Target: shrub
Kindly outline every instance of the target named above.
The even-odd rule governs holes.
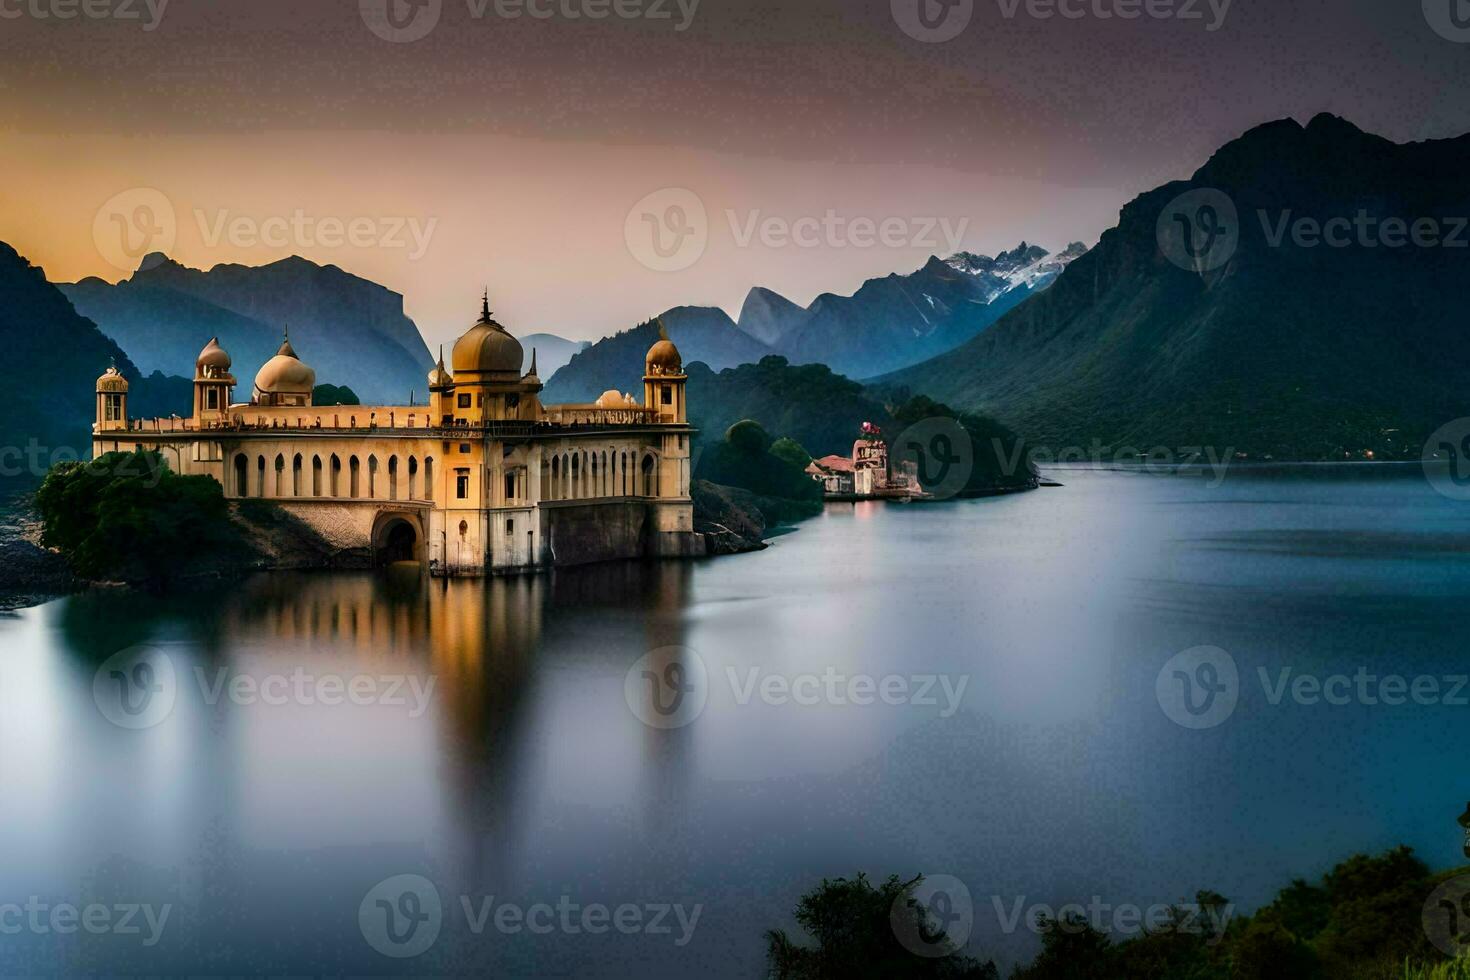
[[[141,450],[131,453],[111,452],[88,462],[59,463],[49,471],[35,498],[43,524],[42,544],[59,550],[77,574],[89,578],[113,578],[158,584],[166,582],[179,571],[202,558],[234,557],[243,549],[220,484],[208,476],[182,476],[171,472],[158,452]]]

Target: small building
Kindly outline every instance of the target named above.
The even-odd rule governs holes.
[[[853,461],[845,457],[833,455],[813,460],[805,470],[813,479],[822,484],[825,495],[835,497],[853,496],[855,492],[855,485]]]

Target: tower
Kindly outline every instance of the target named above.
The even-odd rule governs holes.
[[[128,428],[127,399],[129,384],[125,377],[119,372],[114,361],[96,381],[96,430],[100,432],[111,431],[124,431]]]
[[[220,345],[217,337],[211,339],[196,358],[196,372],[193,383],[193,418],[201,423],[222,421],[228,414],[232,391],[236,381],[230,373],[231,357]]]
[[[688,377],[683,373],[681,354],[669,338],[661,316],[658,320],[660,338],[650,349],[646,357],[644,383],[644,406],[656,411],[656,421],[660,423],[687,423],[687,409],[684,389]]]

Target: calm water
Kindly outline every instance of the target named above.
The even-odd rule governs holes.
[[[0,936],[0,973],[64,970],[427,974],[760,976],[765,928],[791,925],[790,906],[825,875],[954,875],[974,894],[973,952],[1007,962],[1036,948],[1029,932],[1002,933],[992,902],[1170,902],[1211,887],[1250,909],[1295,876],[1316,876],[1350,853],[1409,843],[1435,868],[1459,863],[1470,709],[1458,704],[1272,703],[1257,674],[1450,676],[1470,672],[1462,628],[1470,590],[1470,506],[1436,496],[1416,468],[1234,472],[1218,488],[1205,477],[1066,470],[1063,489],[941,506],[835,506],[759,554],[686,565],[600,567],[533,580],[440,583],[393,575],[265,575],[221,596],[172,601],[93,595],[61,600],[0,622],[0,929],[9,903],[171,906],[152,947],[139,935],[31,928]],[[1212,728],[1184,728],[1166,716],[1155,682],[1171,656],[1202,644],[1226,650],[1240,673],[1234,713]],[[651,728],[629,706],[624,679],[639,657],[670,645],[692,649],[706,669],[703,711],[682,729]],[[364,936],[358,909],[381,880],[421,875],[441,898],[438,938],[416,959],[386,958]],[[936,684],[932,703],[794,703],[743,691],[754,675],[965,679],[957,711]],[[691,933],[667,913],[668,933],[475,928],[469,908],[631,904],[647,926],[657,905],[701,906]],[[156,725],[131,731],[107,719],[108,657],[135,646],[166,656],[176,676],[170,710]],[[305,697],[210,696],[216,683],[281,684],[295,676],[379,685],[376,703],[308,704]],[[405,922],[424,905],[396,905]]]

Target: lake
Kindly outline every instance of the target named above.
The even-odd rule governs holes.
[[[164,599],[101,593],[65,598],[0,620],[0,974],[86,970],[114,972],[761,976],[766,928],[794,928],[793,903],[826,875],[945,875],[968,890],[968,952],[1007,964],[1038,949],[1037,937],[999,912],[1045,903],[1176,903],[1210,887],[1249,912],[1295,877],[1316,877],[1349,854],[1409,844],[1435,869],[1462,863],[1459,817],[1470,794],[1463,619],[1470,595],[1470,505],[1437,495],[1416,466],[1233,468],[1226,477],[1096,469],[1052,470],[1065,486],[1009,497],[930,505],[836,504],[759,553],[683,564],[607,565],[531,579],[435,582],[407,572],[262,575],[217,594]]]

